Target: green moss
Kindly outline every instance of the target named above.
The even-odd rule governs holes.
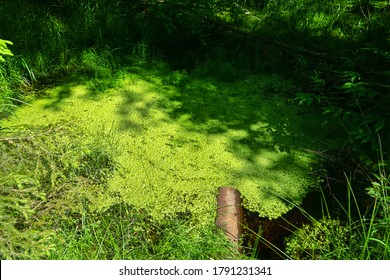
[[[315,159],[310,155],[299,151],[293,147],[312,148],[319,144],[310,137],[320,137],[322,133],[318,118],[299,115],[299,111],[294,105],[287,103],[282,94],[293,87],[277,77],[253,77],[248,80],[232,83],[224,83],[207,80],[191,79],[190,75],[178,85],[166,85],[172,72],[162,69],[149,70],[140,67],[131,69],[116,82],[117,87],[97,96],[87,85],[69,84],[47,90],[47,98],[36,100],[31,105],[21,108],[11,120],[7,121],[7,125],[31,124],[48,124],[66,120],[77,119],[86,135],[95,135],[99,129],[109,129],[117,142],[117,160],[122,168],[109,181],[107,191],[96,198],[96,209],[106,208],[115,203],[119,194],[125,202],[138,208],[146,208],[155,219],[190,213],[195,222],[214,222],[217,190],[219,186],[227,185],[237,187],[243,195],[245,206],[263,216],[278,217],[290,208],[280,197],[300,201],[312,182],[309,171]]]

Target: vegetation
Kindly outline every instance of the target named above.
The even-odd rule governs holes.
[[[11,44],[12,46],[12,42],[5,40],[0,40],[0,61],[4,62],[3,54],[4,55],[8,55],[12,56],[13,55],[11,51],[8,48],[7,44]]]
[[[305,225],[294,225],[282,248],[276,249],[283,258],[304,259],[390,259],[389,212],[390,115],[389,110],[390,22],[388,1],[362,0],[309,1],[295,0],[198,0],[141,0],[129,1],[85,0],[62,0],[40,1],[15,0],[3,1],[0,13],[0,117],[0,258],[6,259],[224,259],[262,257],[252,248],[246,248],[246,255],[238,255],[214,225],[216,191],[219,185],[233,185],[242,192],[245,207],[262,218],[276,219],[296,207],[305,215]],[[322,197],[307,208],[302,202],[306,194],[317,189]],[[256,242],[266,242],[260,233],[255,233]]]

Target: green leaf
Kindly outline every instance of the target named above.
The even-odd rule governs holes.
[[[13,45],[13,43],[11,41],[5,40],[0,39],[0,61],[4,62],[4,58],[1,56],[6,55],[13,56],[12,52],[9,50],[7,44],[9,45]]]
[[[378,132],[384,128],[385,126],[385,120],[381,120],[375,124],[375,131]]]
[[[382,245],[387,249],[389,250],[390,248],[389,244],[387,244],[381,240],[380,240],[376,238],[371,237],[368,239],[376,242]]]

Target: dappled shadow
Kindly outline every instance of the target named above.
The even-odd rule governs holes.
[[[172,119],[182,123],[190,131],[195,131],[207,134],[218,134],[232,132],[231,140],[233,149],[244,146],[250,149],[253,154],[266,146],[276,150],[289,152],[294,149],[308,149],[319,150],[329,148],[331,141],[321,124],[324,119],[317,112],[310,112],[298,107],[291,98],[291,90],[296,90],[292,85],[282,79],[270,75],[251,77],[235,83],[223,83],[210,79],[204,79],[188,78],[189,81],[177,86],[165,82],[170,80],[170,75],[168,71],[154,72],[156,78],[152,79],[149,71],[138,69],[137,73],[140,77],[153,85],[155,90],[161,94],[164,98],[160,103],[164,110]],[[250,160],[250,156],[246,159]]]
[[[122,96],[122,101],[119,106],[117,112],[121,117],[120,116],[119,124],[118,128],[123,131],[124,130],[131,130],[135,131],[140,132],[142,128],[141,125],[136,122],[131,118],[130,117],[131,112],[135,110],[134,105],[135,101],[136,103],[136,98],[132,91],[126,90],[124,90],[120,92],[121,98]],[[147,111],[145,110],[140,110],[139,113],[144,116],[142,117],[147,117]]]
[[[176,72],[163,67],[145,68],[141,66],[129,67],[117,83],[117,87],[98,95],[91,94],[90,89],[86,84],[78,85],[70,84],[55,88],[47,93],[53,97],[36,103],[47,107],[36,106],[34,117],[42,121],[51,121],[61,118],[78,120],[87,133],[93,133],[106,127],[112,128],[118,141],[118,160],[122,170],[112,178],[108,192],[119,193],[124,200],[136,207],[146,208],[157,217],[190,211],[194,219],[213,220],[214,193],[220,185],[235,186],[243,195],[245,207],[263,216],[277,217],[289,210],[282,197],[300,201],[307,190],[307,184],[311,182],[308,174],[311,161],[301,155],[298,148],[314,148],[321,144],[311,139],[320,138],[323,134],[321,127],[312,125],[320,122],[313,113],[310,118],[300,115],[299,109],[288,100],[288,92],[294,87],[273,76],[250,77],[233,83],[219,82],[209,78],[200,78],[182,71]],[[59,110],[53,114],[47,114],[46,109]]]
[[[43,107],[46,109],[50,109],[56,111],[57,111],[61,110],[61,106],[65,101],[67,99],[71,97],[73,93],[72,89],[72,85],[68,84],[64,84],[66,85],[61,86],[59,90],[55,94],[55,96],[53,96],[50,98],[50,102]]]
[[[184,146],[196,153],[199,146],[198,139],[191,139],[192,133],[204,135],[208,139],[224,139],[222,153],[232,155],[238,163],[233,163],[214,158],[215,154],[208,154],[211,165],[222,174],[229,174],[233,179],[227,183],[236,184],[248,197],[244,198],[250,210],[258,212],[262,216],[279,215],[288,211],[291,207],[283,199],[287,199],[299,204],[310,187],[310,166],[314,161],[314,152],[329,148],[331,144],[326,134],[326,130],[321,127],[322,117],[314,112],[304,111],[289,98],[296,87],[284,80],[272,75],[256,76],[249,76],[242,80],[231,83],[223,83],[207,78],[198,78],[182,72],[182,77],[173,71],[158,67],[150,69],[138,67],[130,70],[129,89],[121,92],[122,100],[117,112],[120,117],[120,130],[142,132],[151,131],[164,122],[175,123],[180,129],[181,133],[171,132],[165,128],[154,130],[165,139],[160,140],[156,134],[156,141],[163,141],[162,144],[146,144],[161,147],[171,147],[165,154],[173,156],[181,152]],[[182,174],[178,174],[179,180],[189,180]],[[161,118],[155,116],[156,111],[165,116]],[[155,137],[148,132],[142,137]],[[192,168],[196,169],[198,163],[193,161]],[[191,169],[190,164],[186,161],[187,168]],[[152,139],[146,139],[147,143],[151,143]],[[156,163],[150,162],[151,166]]]
[[[62,69],[54,72],[49,76],[40,78],[33,86],[38,93],[37,97],[48,99],[49,103],[44,106],[45,109],[50,109],[54,111],[61,111],[63,106],[73,102],[71,99],[76,95],[81,99],[87,101],[98,101],[106,97],[108,92],[118,86],[118,82],[121,78],[121,71],[118,69],[114,70],[108,67],[105,68],[99,65],[84,65],[82,64],[78,67],[70,67],[66,70]],[[82,86],[82,95],[76,94]]]
[[[119,191],[125,197],[140,197],[136,203],[148,198],[159,200],[148,206],[166,212],[173,211],[186,212],[188,201],[180,202],[181,193],[197,194],[194,199],[199,212],[203,211],[199,205],[208,204],[201,199],[212,199],[212,192],[220,185],[230,185],[239,189],[243,195],[245,206],[263,216],[276,217],[288,211],[289,207],[282,199],[287,198],[299,202],[305,194],[310,180],[309,176],[311,160],[305,150],[324,148],[325,131],[320,127],[321,119],[313,113],[304,112],[288,99],[295,86],[275,76],[270,75],[245,77],[234,82],[221,82],[208,78],[201,78],[183,71],[171,71],[166,66],[146,67],[140,66],[128,67],[121,78],[116,79],[117,88],[105,91],[101,94],[93,94],[87,84],[77,85],[70,83],[51,91],[52,99],[44,102],[45,109],[60,110],[62,114],[80,119],[93,129],[112,124],[121,139],[121,163],[127,171],[125,177],[117,177],[112,190]],[[178,205],[168,207],[163,202],[173,197]],[[129,180],[134,187],[128,188]]]

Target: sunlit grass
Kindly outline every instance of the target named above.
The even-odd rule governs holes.
[[[146,259],[163,260],[172,259],[190,260],[209,259],[244,259],[237,252],[221,232],[210,226],[199,225],[191,226],[183,219],[169,219],[159,223],[154,220],[143,211],[137,211],[125,204],[119,203],[100,213],[88,213],[75,223],[68,225],[62,225],[61,229],[57,234],[57,238],[54,240],[58,250],[50,252],[49,259],[73,260],[77,259],[117,259],[138,260]]]

